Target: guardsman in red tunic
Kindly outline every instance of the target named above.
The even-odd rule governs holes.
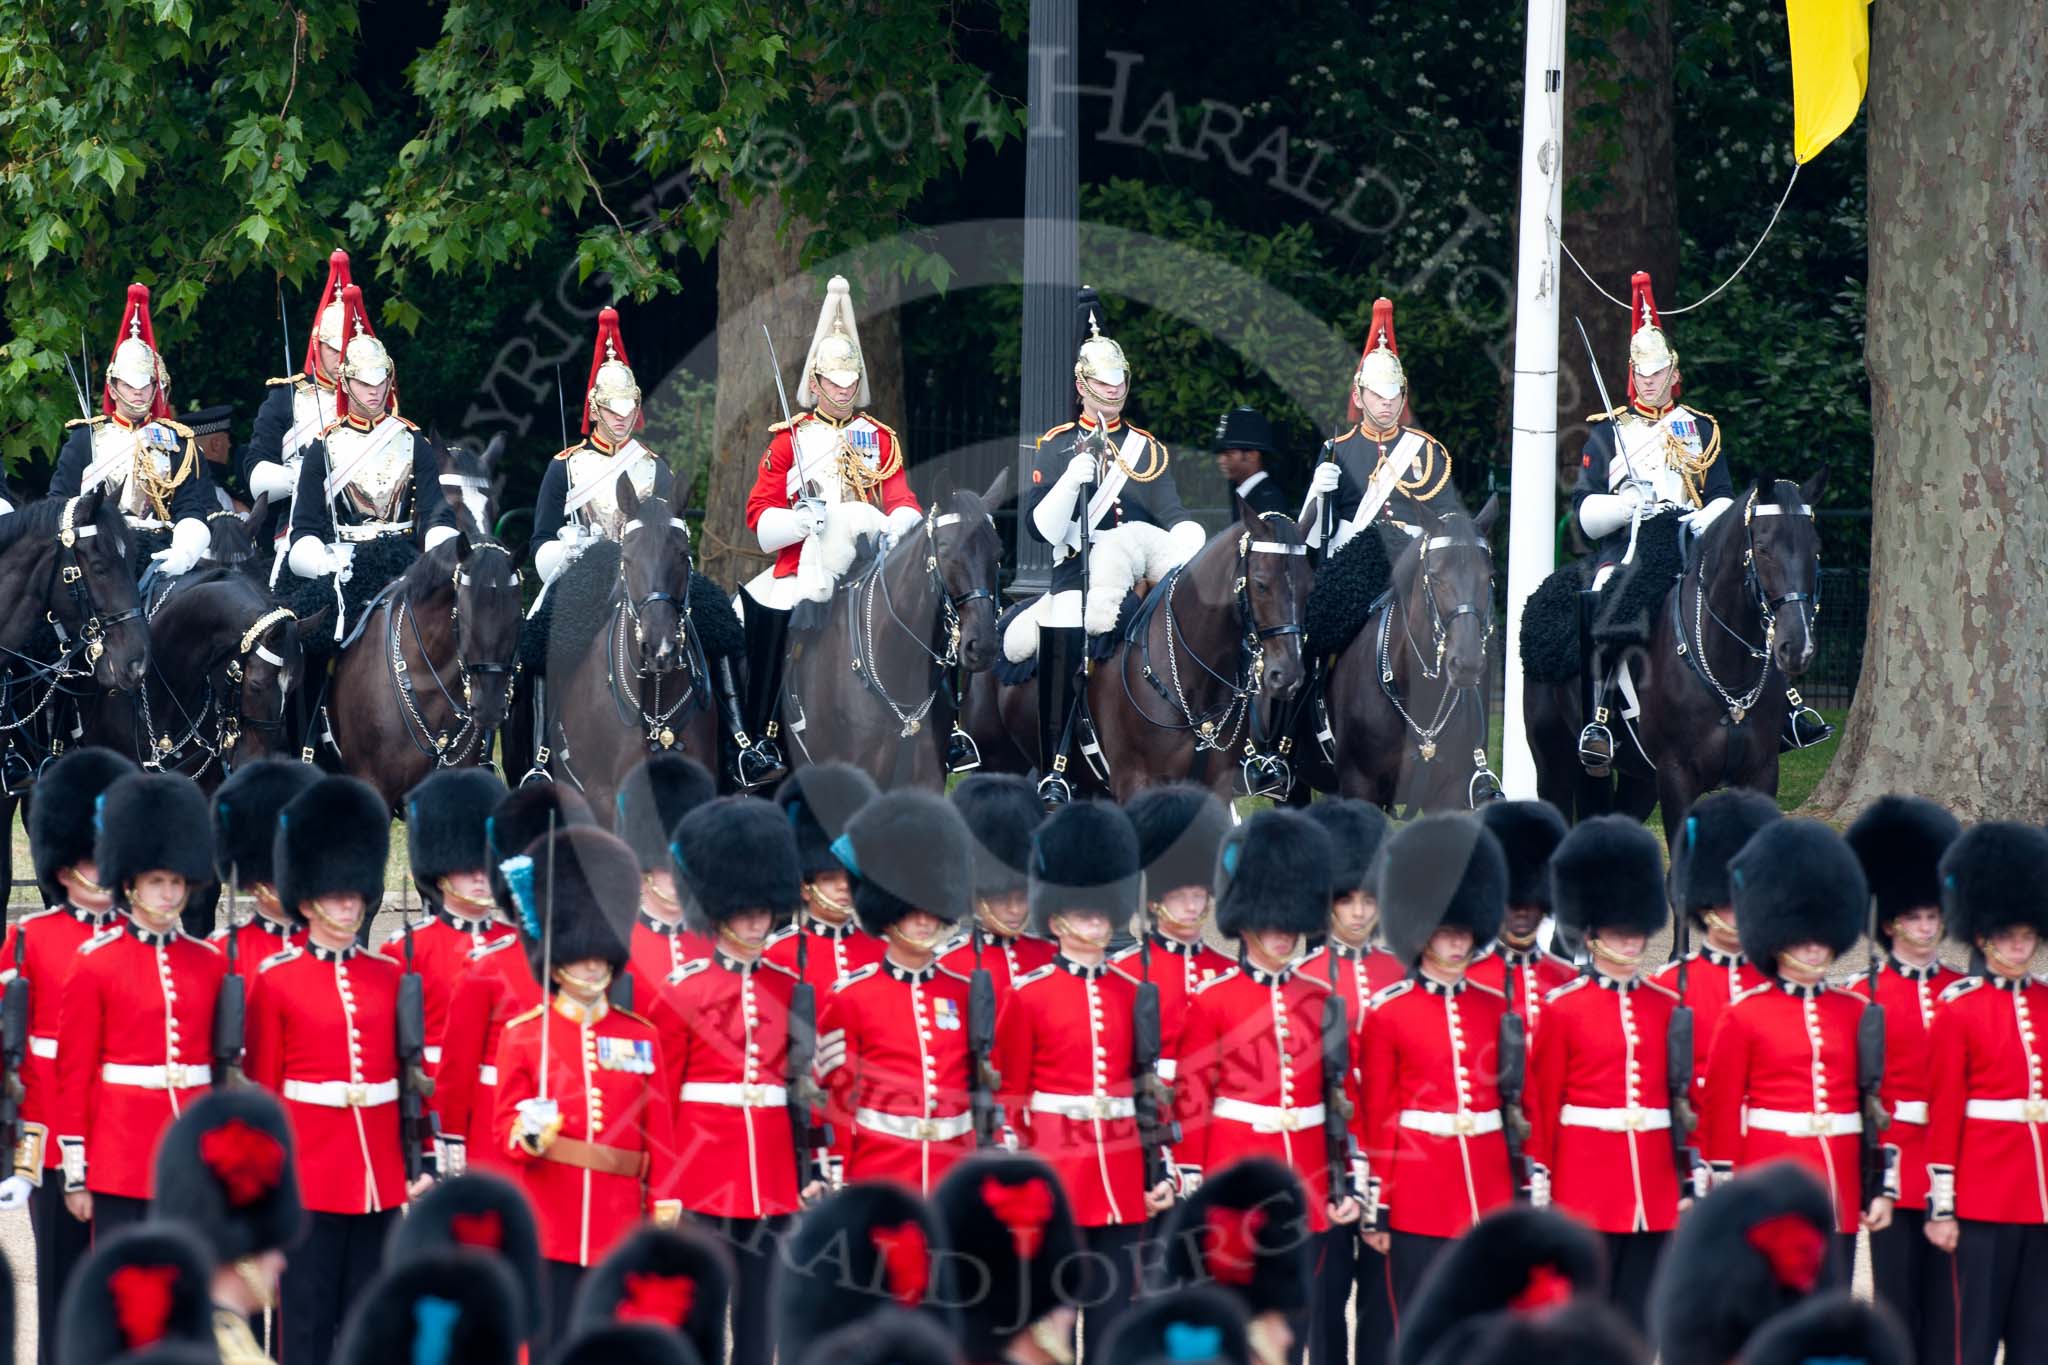
[[[1031,783],[1015,775],[976,773],[957,783],[950,796],[974,838],[975,877],[973,926],[955,937],[955,946],[941,954],[940,964],[958,975],[969,978],[978,966],[989,971],[999,1009],[1006,1001],[1013,982],[1053,961],[1055,946],[1031,926],[1026,873],[1033,834],[1044,814]]]
[[[803,912],[771,936],[766,958],[797,973],[812,984],[820,1000],[842,976],[882,961],[884,942],[862,929],[855,916],[851,876],[832,851],[832,842],[842,834],[851,818],[879,794],[868,774],[842,762],[805,766],[780,785],[775,798],[795,832],[803,885]],[[842,1150],[847,1134],[837,1134]]]
[[[60,1292],[90,1245],[89,1229],[64,1210],[59,1145],[50,1138],[57,1098],[56,1070],[62,1003],[82,945],[122,922],[111,888],[102,885],[94,857],[94,812],[99,795],[121,777],[138,771],[133,763],[110,749],[81,747],[56,760],[39,779],[26,822],[37,883],[51,909],[25,914],[9,929],[0,948],[0,978],[25,977],[29,983],[29,1035],[22,1069],[21,1136],[0,1208],[19,1208],[24,1184],[35,1239],[39,1358],[46,1365],[53,1360]]]
[[[1668,1042],[1678,997],[1640,975],[1647,942],[1668,923],[1662,848],[1642,822],[1612,814],[1584,821],[1568,835],[1550,859],[1559,927],[1584,943],[1589,971],[1549,993],[1543,1027],[1530,1046],[1525,1097],[1533,1194],[1596,1229],[1606,1244],[1610,1299],[1638,1331],[1646,1329],[1649,1286],[1690,1184],[1681,1187],[1672,1123]]]
[[[1162,1235],[1164,1272],[1169,1284],[1209,1284],[1234,1296],[1250,1321],[1247,1334],[1256,1365],[1288,1365],[1301,1359],[1315,1282],[1314,1241],[1301,1235],[1311,1216],[1312,1200],[1295,1171],[1268,1157],[1250,1157],[1218,1171],[1168,1215]]]
[[[1696,1080],[1694,1102],[1698,1106],[1709,1048],[1721,1016],[1736,997],[1763,984],[1770,978],[1743,955],[1728,872],[1729,861],[1760,828],[1782,817],[1773,799],[1742,788],[1710,793],[1693,807],[1673,851],[1669,879],[1676,908],[1682,918],[1680,946],[1686,930],[1703,936],[1703,947],[1686,955],[1682,986],[1678,961],[1672,961],[1654,975],[1655,983],[1680,995],[1694,1013]]]
[[[1741,995],[1723,1014],[1711,1041],[1700,1110],[1700,1148],[1719,1182],[1733,1172],[1786,1156],[1805,1163],[1834,1193],[1841,1275],[1852,1267],[1858,1229],[1875,1232],[1888,1226],[1896,1175],[1885,1181],[1885,1192],[1864,1205],[1860,1142],[1865,1117],[1860,1106],[1858,1028],[1867,1002],[1853,992],[1827,984],[1833,962],[1859,939],[1870,902],[1861,865],[1841,837],[1817,820],[1793,819],[1768,822],[1728,864],[1744,953],[1772,980]]]
[[[716,781],[702,765],[682,754],[667,752],[651,756],[626,774],[617,796],[617,832],[633,850],[642,870],[641,900],[629,943],[630,961],[625,973],[632,994],[619,1002],[668,1028],[659,1003],[671,977],[689,962],[710,956],[713,944],[687,923],[671,864],[670,837],[682,818],[717,795]]]
[[[1522,1017],[1532,1046],[1548,992],[1571,981],[1576,974],[1568,961],[1544,945],[1544,929],[1551,928],[1550,942],[1556,944],[1554,926],[1548,925],[1553,907],[1549,869],[1551,856],[1567,832],[1562,815],[1547,802],[1498,800],[1479,807],[1478,816],[1500,841],[1508,866],[1509,884],[1507,907],[1498,939],[1468,968],[1468,979],[1502,993],[1513,1011]]]
[[[231,888],[254,907],[246,920],[238,920],[241,904],[229,906],[230,925],[215,931],[208,940],[222,952],[228,969],[253,982],[263,962],[285,947],[304,943],[305,931],[278,902],[273,867],[273,845],[278,814],[288,802],[320,778],[319,769],[294,759],[266,758],[238,766],[213,794],[213,825],[216,866],[225,892]]]
[[[212,1083],[213,1027],[225,963],[216,948],[181,932],[181,915],[193,889],[206,885],[214,874],[206,797],[189,778],[135,772],[112,783],[99,798],[94,863],[129,919],[83,944],[62,999],[56,1072],[55,1128],[62,1157],[66,1206],[79,1221],[92,1221],[96,1237],[143,1218],[153,1187],[152,1159],[160,1134]]]
[[[443,1175],[461,1172],[472,1158],[485,1167],[507,1168],[501,1138],[492,1129],[498,1073],[495,1060],[504,1022],[541,1004],[542,995],[528,961],[524,921],[499,865],[554,829],[594,823],[588,806],[574,789],[546,781],[521,786],[504,797],[486,821],[486,870],[491,898],[513,929],[513,937],[495,940],[468,955],[468,969],[453,995],[443,1039],[443,1058],[433,1098],[441,1133]]]
[[[305,1239],[293,1248],[281,1285],[281,1355],[293,1365],[321,1365],[329,1359],[348,1307],[378,1273],[387,1236],[408,1198],[399,1104],[398,1011],[399,965],[360,946],[360,930],[382,900],[389,836],[389,808],[371,787],[356,779],[330,775],[291,801],[279,816],[274,859],[280,902],[307,927],[305,944],[284,949],[263,962],[249,1000],[246,1071],[251,1081],[281,1097],[294,1134],[308,1223]]]
[[[1163,1153],[1146,1153],[1136,1118],[1134,1032],[1139,983],[1105,958],[1113,926],[1129,922],[1138,896],[1138,845],[1128,818],[1113,804],[1089,802],[1064,805],[1038,827],[1030,860],[1031,927],[1058,942],[1054,961],[1017,979],[998,1019],[995,1048],[1006,1113],[1022,1147],[1044,1161],[1063,1188],[1088,1257],[1084,1285],[1071,1287],[1087,1314],[1086,1333],[1099,1342],[1131,1302],[1138,1283],[1138,1255],[1149,1217],[1169,1207],[1174,1193]],[[1158,1164],[1160,1179],[1148,1183],[1148,1158]],[[1019,781],[1034,806],[1035,793]]]
[[[1074,1331],[1078,1307],[1099,1319],[1100,1279],[1093,1284],[1084,1229],[1078,1229],[1064,1176],[1039,1153],[1029,1155],[990,1151],[956,1165],[931,1198],[945,1251],[936,1268],[937,1299],[966,1306],[960,1317],[958,1353],[969,1365],[1030,1365],[1074,1359]],[[815,1358],[842,1358],[821,1349]]]
[[[1468,815],[1434,815],[1402,827],[1383,846],[1379,896],[1383,937],[1411,975],[1378,995],[1359,1032],[1360,1110],[1373,1191],[1368,1193],[1369,1244],[1388,1259],[1389,1292],[1398,1319],[1434,1259],[1454,1237],[1515,1196],[1499,1084],[1499,1049],[1507,1003],[1498,992],[1465,978],[1477,947],[1497,934],[1505,909],[1507,871],[1498,840]]]
[[[834,1128],[844,1125],[845,1181],[890,1180],[926,1194],[975,1143],[970,1097],[974,1064],[968,1038],[969,981],[939,966],[934,953],[951,928],[969,914],[973,878],[971,836],[955,807],[937,796],[908,790],[878,798],[853,816],[835,847],[855,882],[852,898],[863,930],[887,942],[884,960],[849,973],[835,984],[821,1005],[816,1070],[829,1095]]]
[[[653,1023],[608,1001],[611,979],[627,965],[624,930],[639,904],[639,862],[622,840],[592,828],[570,827],[531,845],[508,872],[522,909],[531,904],[540,932],[527,934],[526,952],[535,977],[548,983],[549,1002],[507,1022],[499,1042],[493,1126],[539,1217],[551,1335],[562,1331],[583,1273],[644,1220],[673,1225],[680,1217],[679,1184],[686,1174],[678,1160],[670,1073]]]
[[[1965,831],[1943,856],[1940,872],[1949,935],[1973,951],[1973,974],[1947,988],[1936,1013],[1929,1052],[1932,1078],[1926,1150],[1931,1184],[1925,1232],[1930,1243],[1953,1255],[1952,1274],[1958,1295],[1955,1359],[1963,1365],[1991,1365],[2001,1344],[2011,1365],[2048,1359],[2048,1123],[2048,983],[2030,971],[2048,927],[2048,837],[2033,826],[1994,821]]]
[[[690,930],[715,945],[709,955],[681,965],[663,987],[675,1026],[664,1033],[665,1054],[674,1087],[678,1163],[688,1174],[681,1193],[683,1207],[725,1243],[736,1272],[733,1300],[734,1365],[765,1365],[774,1352],[768,1296],[776,1255],[802,1195],[817,1199],[826,1190],[813,1153],[799,1151],[800,1134],[793,1130],[789,1059],[790,1009],[797,982],[794,972],[763,960],[763,949],[773,923],[796,912],[801,887],[793,832],[774,806],[748,797],[728,797],[696,808],[679,821],[672,840],[674,880]]]
[[[1929,1184],[1926,1146],[1928,1103],[1932,1088],[1929,1042],[1940,996],[1962,976],[1941,964],[1938,955],[1943,930],[1939,860],[1962,831],[1957,818],[1931,801],[1911,796],[1887,796],[1872,804],[1844,834],[1860,860],[1877,907],[1875,930],[1886,956],[1875,978],[1875,1000],[1885,1013],[1885,1067],[1880,1096],[1890,1120],[1883,1140],[1897,1151],[1900,1191],[1891,1226],[1869,1238],[1874,1295],[1890,1306],[1921,1359],[1930,1361],[1954,1355],[1955,1309],[1949,1266],[1924,1235]],[[1852,989],[1871,999],[1871,975],[1860,973]]]
[[[676,1358],[701,1362],[726,1362],[727,1318],[732,1278],[727,1249],[713,1235],[685,1225],[670,1227],[647,1225],[636,1229],[587,1274],[574,1306],[575,1317],[558,1336],[572,1331],[577,1337],[629,1324],[663,1329],[680,1337],[693,1351]],[[733,1360],[743,1359],[750,1351],[765,1359],[773,1355],[773,1340],[764,1321],[761,1340],[751,1340],[735,1320]],[[646,1365],[654,1358],[642,1351],[608,1351],[577,1356],[576,1360],[615,1362],[619,1365]]]

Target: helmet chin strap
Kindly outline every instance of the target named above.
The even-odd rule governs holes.
[[[1610,947],[1598,937],[1589,937],[1586,942],[1589,952],[1600,960],[1628,968],[1632,971],[1639,966],[1643,956],[1643,950],[1639,949],[1634,954],[1625,954]]]
[[[815,882],[805,882],[803,889],[803,894],[810,907],[810,913],[816,918],[829,925],[836,926],[843,924],[851,917],[853,909],[851,901],[840,901],[835,899]]]
[[[893,943],[918,953],[930,953],[940,940],[944,932],[943,926],[927,935],[914,935],[904,929],[901,920],[889,925],[884,935]]]

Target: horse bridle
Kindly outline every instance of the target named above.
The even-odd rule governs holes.
[[[1804,517],[1811,521],[1814,517],[1812,506],[1804,503],[1758,503],[1756,490],[1752,490],[1744,509],[1745,565],[1745,584],[1757,602],[1759,613],[1766,626],[1768,639],[1774,632],[1777,611],[1789,605],[1798,607],[1802,624],[1810,633],[1820,610],[1818,586],[1818,550],[1814,555],[1814,592],[1788,592],[1774,598],[1767,596],[1757,570],[1754,540],[1754,517]]]
[[[1482,621],[1482,648],[1491,641],[1495,628],[1490,594],[1483,608],[1476,602],[1459,600],[1446,617],[1439,606],[1429,566],[1429,551],[1459,548],[1475,549],[1486,555],[1491,564],[1491,546],[1476,535],[1470,538],[1442,534],[1431,537],[1426,534],[1417,538],[1417,559],[1419,579],[1424,600],[1428,606],[1433,645],[1433,661],[1421,659],[1420,650],[1414,650],[1425,677],[1433,682],[1442,672],[1450,627],[1461,617],[1469,616]],[[1411,636],[1411,650],[1415,646]]]
[[[1490,642],[1497,626],[1491,601],[1491,546],[1475,529],[1470,536],[1426,533],[1417,537],[1417,582],[1429,612],[1433,653],[1425,660],[1411,630],[1404,629],[1409,650],[1425,680],[1436,681],[1443,674],[1449,629],[1458,619],[1469,616],[1482,622],[1482,652]],[[1392,620],[1397,600],[1390,594],[1380,615],[1377,646],[1377,662],[1381,691],[1416,739],[1416,754],[1425,765],[1435,762],[1439,736],[1448,727],[1460,698],[1473,688],[1445,687],[1439,699],[1437,711],[1427,727],[1414,719],[1397,687],[1390,646]],[[1476,550],[1488,557],[1488,592],[1483,604],[1460,599],[1446,615],[1439,605],[1429,565],[1430,552],[1460,548]],[[1473,770],[1465,788],[1468,807],[1477,809],[1485,792],[1498,792],[1498,779],[1491,773],[1483,746],[1471,750]]]
[[[669,527],[682,535],[685,546],[686,582],[682,599],[658,587],[635,600],[627,576],[626,538],[647,528],[647,523],[637,516],[624,523],[619,536],[620,551],[615,591],[619,599],[612,630],[613,644],[608,669],[611,696],[621,723],[631,726],[636,718],[628,713],[629,700],[649,743],[669,749],[676,740],[670,721],[695,692],[696,666],[689,647],[689,630],[692,610],[687,588],[689,530],[682,518],[671,515],[668,519]],[[643,659],[628,660],[625,640],[626,628],[629,623],[635,643],[644,646],[648,637],[640,613],[658,603],[667,603],[676,611],[675,641],[690,679],[674,703],[661,710],[660,683],[656,682],[654,710],[650,711],[636,687],[629,699],[621,690],[626,673],[642,683],[652,676]]]
[[[289,685],[284,673],[285,659],[262,642],[271,630],[286,622],[295,622],[298,618],[289,608],[278,606],[260,615],[241,636],[236,654],[226,663],[221,724],[218,733],[220,752],[224,755],[239,742],[241,730],[245,727],[261,733],[282,735],[286,723],[284,707],[281,702],[276,718],[260,719],[243,715],[242,694],[247,671],[244,661],[252,655],[279,671],[280,697]]]
[[[666,602],[677,611],[675,642],[680,648],[685,642],[690,611],[686,587],[684,597],[680,602],[674,594],[656,589],[635,600],[626,579],[625,538],[632,533],[646,529],[643,521],[636,517],[626,522],[621,531],[618,576],[620,609],[631,623],[636,643],[646,644],[646,635],[640,612],[653,605]],[[670,516],[670,527],[682,533],[685,545],[690,545],[687,525],[681,518]],[[639,676],[646,676],[643,668],[636,671]]]
[[[1812,506],[1801,502],[1758,503],[1758,489],[1750,489],[1742,514],[1744,546],[1744,588],[1755,605],[1766,632],[1761,646],[1753,645],[1706,604],[1707,568],[1704,562],[1693,566],[1695,606],[1691,642],[1687,642],[1683,610],[1673,598],[1678,628],[1677,653],[1691,661],[1692,667],[1715,694],[1732,722],[1739,725],[1762,696],[1772,671],[1771,654],[1778,610],[1794,605],[1809,635],[1820,608],[1818,589],[1818,548],[1813,555],[1815,592],[1788,592],[1773,598],[1765,591],[1758,572],[1754,539],[1755,517],[1814,517]],[[1751,659],[1763,662],[1756,684],[1741,698],[1734,697],[1713,672],[1707,654],[1704,626],[1708,617],[1745,650]],[[1788,689],[1787,698],[1794,706],[1805,706],[1795,689]]]
[[[79,559],[78,542],[96,536],[100,531],[96,524],[76,525],[75,520],[79,496],[67,500],[61,513],[53,571],[65,586],[77,617],[76,631],[83,645],[88,670],[105,654],[105,630],[140,618],[143,610],[139,600],[133,608],[110,614],[100,612]],[[56,630],[60,646],[69,654],[71,650],[64,623],[53,609],[46,617]]]
[[[957,594],[947,592],[937,538],[938,531],[960,524],[963,513],[938,513],[935,507],[927,509],[922,522],[927,548],[925,567],[941,600],[941,622],[946,640],[945,653],[937,652],[897,611],[887,585],[887,554],[877,554],[872,569],[851,586],[847,617],[854,670],[867,688],[887,706],[901,728],[899,738],[914,737],[945,688],[947,672],[958,665],[962,609],[975,600],[997,601],[992,589],[976,586]],[[878,596],[883,602],[891,619],[931,659],[933,684],[925,699],[915,707],[905,708],[886,689],[880,679],[873,627],[873,606]]]
[[[448,622],[462,698],[459,702],[444,684],[420,636],[416,614],[410,611],[401,596],[394,594],[386,606],[389,629],[388,665],[407,725],[407,733],[417,748],[441,767],[465,763],[480,743],[487,744],[487,737],[474,724],[472,677],[510,676],[518,671],[517,661],[468,661],[463,655],[460,631],[461,590],[470,585],[472,577],[459,560],[450,580],[454,590]],[[436,732],[426,723],[403,651],[401,620],[410,619],[413,639],[429,675],[457,723],[452,730]],[[471,541],[471,554],[493,552],[504,555],[512,566],[507,586],[516,591],[523,580],[510,550],[493,540]]]

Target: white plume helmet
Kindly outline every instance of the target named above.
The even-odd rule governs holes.
[[[859,385],[853,406],[864,409],[873,401],[860,348],[856,319],[850,296],[850,285],[845,277],[836,275],[830,278],[799,383],[797,402],[804,408],[815,408],[819,399],[811,378],[820,374],[835,384],[851,384],[857,380]]]

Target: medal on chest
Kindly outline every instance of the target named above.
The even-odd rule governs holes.
[[[942,997],[933,1001],[933,1010],[935,1023],[938,1028],[944,1030],[959,1030],[961,1026],[961,1018],[956,1002],[949,998]]]
[[[599,1037],[596,1041],[597,1062],[600,1069],[635,1074],[651,1075],[654,1071],[653,1045],[650,1040]]]

